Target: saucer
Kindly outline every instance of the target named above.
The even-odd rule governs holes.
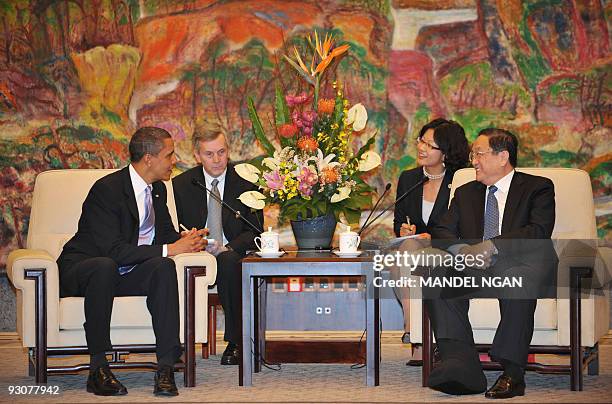
[[[336,255],[342,258],[354,258],[360,256],[363,251],[358,250],[353,252],[342,252],[338,250],[333,250],[332,252]]]
[[[257,251],[254,252],[259,256],[263,258],[276,258],[281,256],[286,253],[285,252],[285,251],[265,252]]]

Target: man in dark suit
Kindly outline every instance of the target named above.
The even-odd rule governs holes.
[[[434,244],[456,254],[478,256],[482,258],[471,271],[486,276],[496,275],[509,277],[518,276],[524,278],[525,287],[505,294],[499,300],[501,318],[490,353],[491,357],[503,365],[504,373],[484,395],[488,398],[507,398],[525,394],[524,372],[533,331],[536,299],[539,293],[554,284],[557,260],[550,240],[555,220],[554,185],[549,179],[516,172],[518,141],[515,135],[505,130],[490,128],[482,130],[473,145],[470,157],[476,171],[476,180],[459,187],[456,191],[448,212],[432,230]],[[441,357],[441,364],[434,369],[429,380],[429,387],[450,394],[471,394],[485,392],[487,385],[474,343],[471,326],[468,319],[469,299],[455,296],[451,298],[441,298],[426,300]]]
[[[84,325],[90,358],[90,371],[87,383],[87,391],[103,396],[127,394],[127,390],[115,377],[109,368],[104,351],[112,349],[110,338],[110,323],[114,296],[147,296],[147,306],[151,314],[157,344],[156,351],[158,366],[154,389],[156,395],[172,396],[179,395],[174,380],[173,367],[180,355],[178,290],[174,261],[167,257],[186,252],[195,252],[205,248],[204,231],[185,232],[180,235],[174,230],[166,204],[166,188],[161,180],[169,180],[175,161],[173,140],[168,132],[160,128],[144,127],[135,132],[129,145],[131,163],[128,167],[103,177],[94,184],[84,202],[77,232],[66,244],[58,260],[61,296],[83,296],[86,321]]]
[[[240,320],[241,294],[241,261],[247,250],[255,248],[254,239],[257,233],[253,227],[262,228],[263,212],[254,213],[237,198],[244,192],[256,189],[254,185],[238,176],[232,164],[228,164],[229,156],[229,148],[226,136],[219,127],[212,126],[195,131],[192,140],[195,158],[199,165],[172,179],[178,218],[180,223],[189,228],[199,228],[204,226],[208,229],[210,238],[214,239],[206,249],[217,257],[217,280],[218,292],[225,316],[225,332],[224,339],[229,342],[220,360],[223,365],[238,365],[238,349],[241,338]],[[194,180],[202,184],[226,203],[241,213],[243,219],[238,218],[200,186],[194,184]]]

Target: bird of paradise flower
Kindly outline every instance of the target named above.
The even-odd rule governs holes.
[[[295,60],[286,55],[283,55],[289,64],[310,84],[314,87],[314,105],[318,104],[319,91],[321,79],[327,67],[331,64],[334,59],[339,57],[347,52],[350,46],[347,44],[335,47],[335,42],[333,34],[327,33],[322,41],[316,30],[314,31],[314,44],[310,35],[308,37],[308,42],[314,50],[309,69],[305,64],[299,52],[294,45]]]

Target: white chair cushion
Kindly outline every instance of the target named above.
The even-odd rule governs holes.
[[[111,318],[111,328],[145,328],[150,329],[152,326],[152,320],[146,305],[146,297],[138,296],[128,296],[114,298],[113,308]],[[60,305],[59,326],[60,330],[82,330],[85,321],[84,308],[84,298],[80,297],[68,297],[60,299]]]
[[[496,329],[500,320],[500,315],[497,302],[490,299],[472,299],[470,302],[469,317],[473,329]],[[557,303],[556,299],[539,299],[536,308],[534,322],[534,330],[555,330],[557,327]]]

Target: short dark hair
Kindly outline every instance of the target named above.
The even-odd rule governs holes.
[[[155,155],[159,154],[159,153],[163,147],[163,140],[171,137],[170,133],[164,129],[156,127],[142,127],[135,132],[130,140],[129,147],[130,158],[131,162],[139,162],[146,154]]]
[[[461,125],[454,121],[441,118],[436,118],[422,127],[419,133],[419,138],[422,138],[427,130],[432,129],[434,132],[434,140],[440,150],[444,155],[444,163],[446,168],[452,174],[457,170],[468,166],[469,160],[469,147],[465,132]]]
[[[498,128],[485,128],[479,132],[478,136],[486,136],[488,139],[490,148],[496,153],[503,151],[508,151],[509,155],[509,162],[514,169],[517,165],[518,139],[514,134],[507,130]]]

